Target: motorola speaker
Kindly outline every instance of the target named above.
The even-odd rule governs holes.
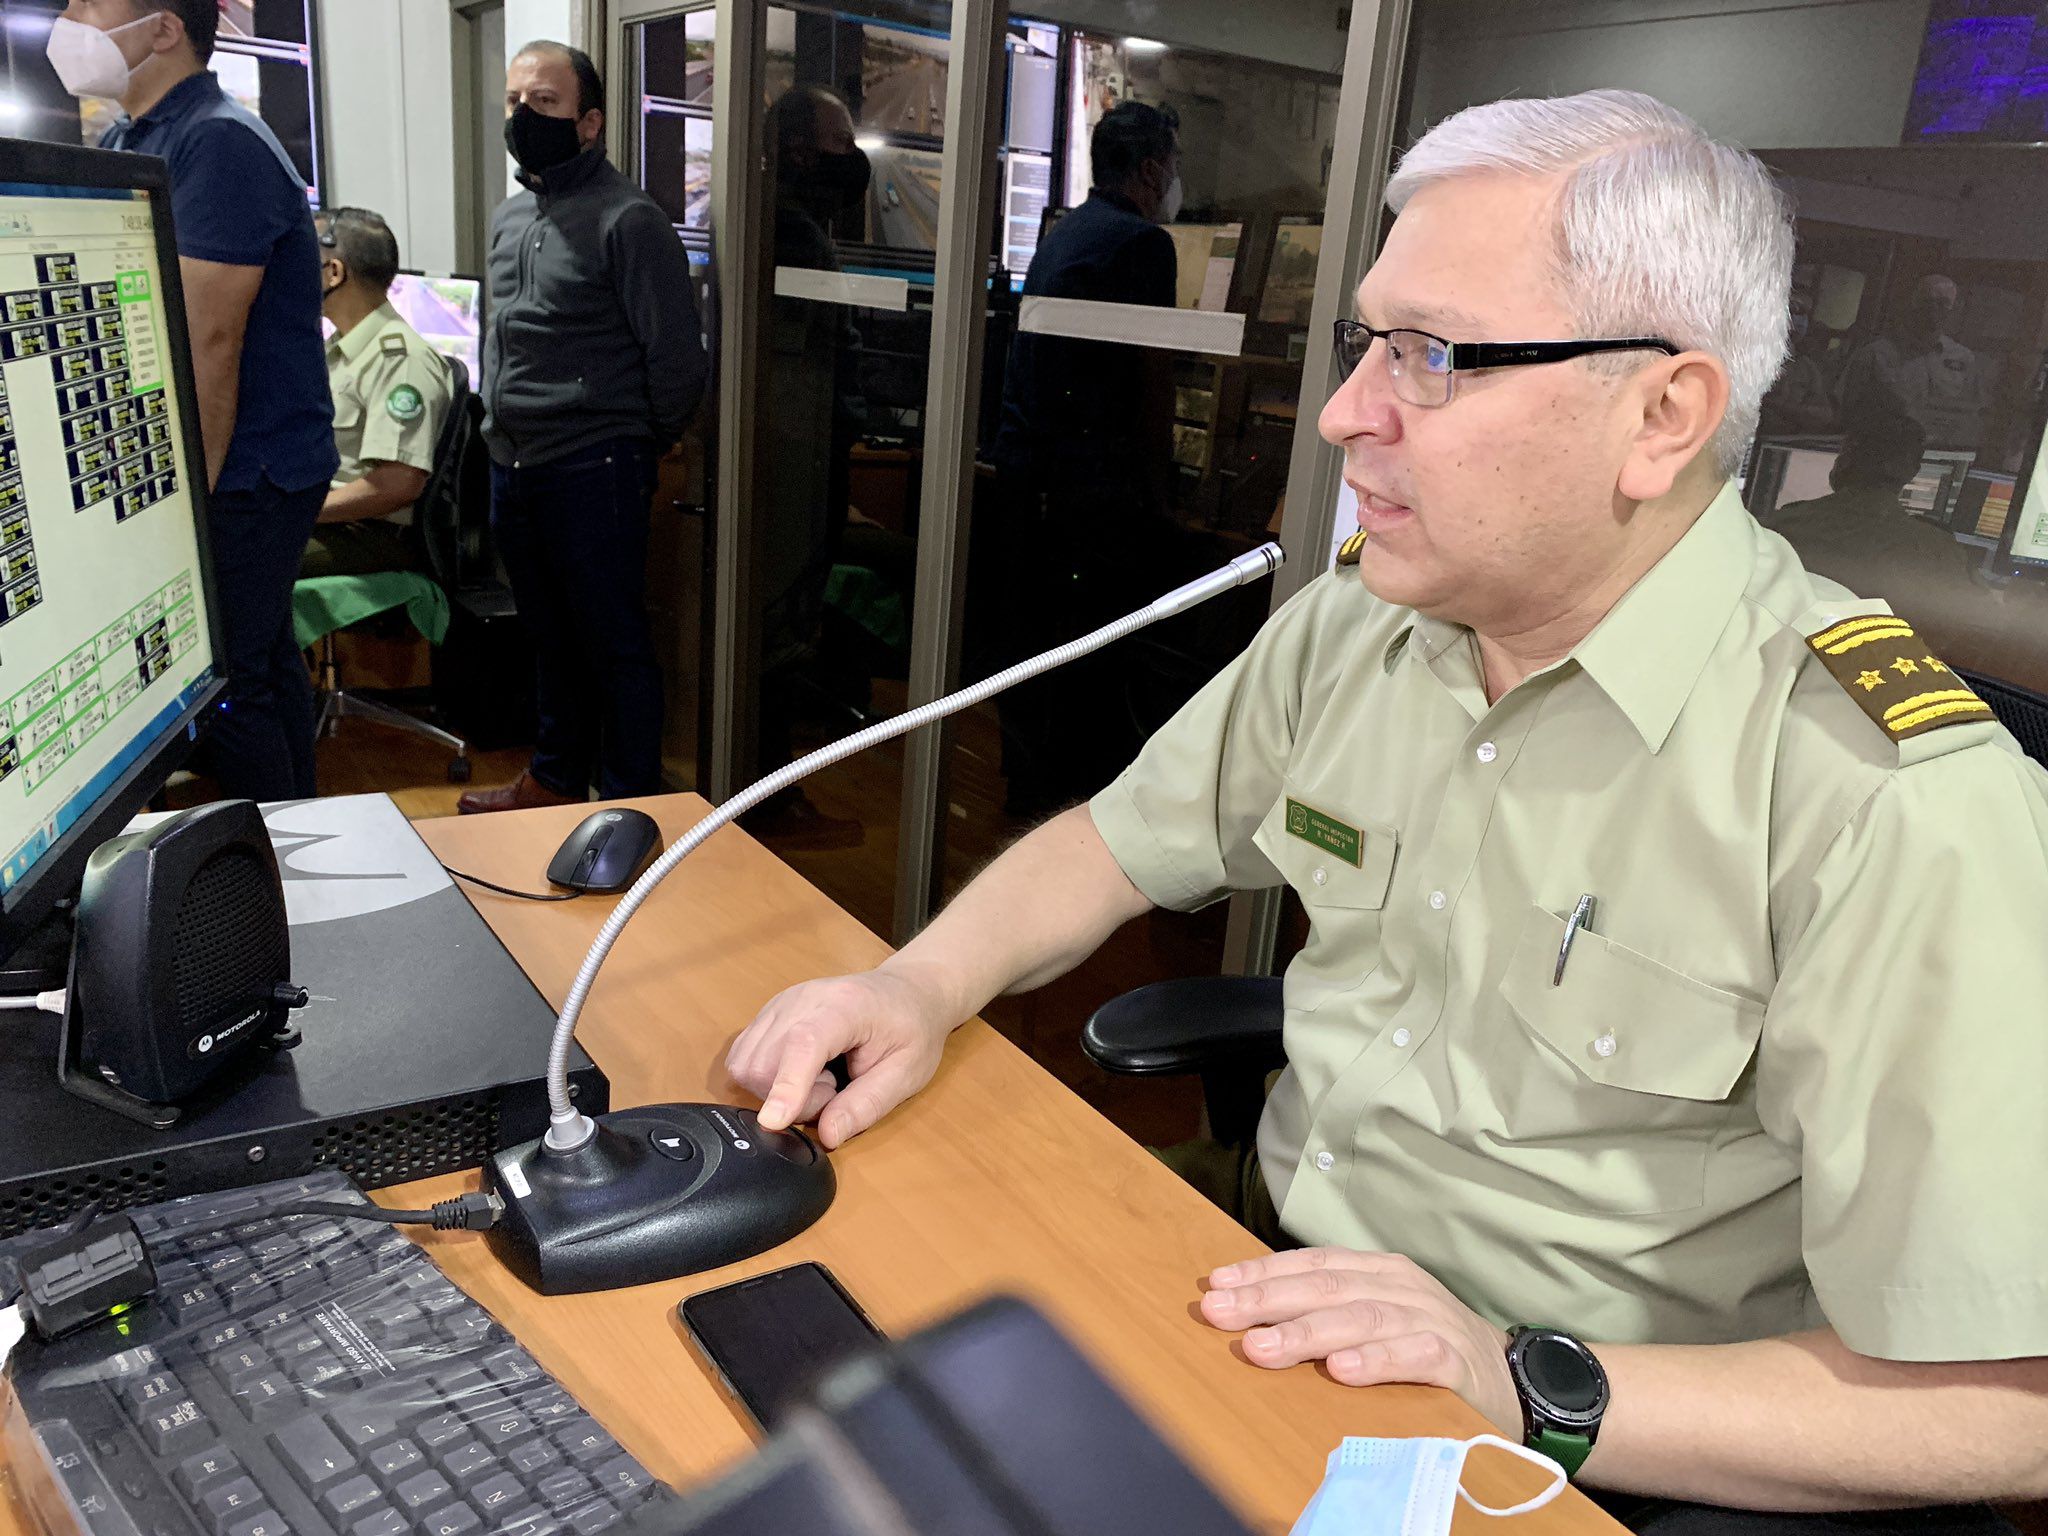
[[[60,1074],[68,1088],[128,1116],[161,1127],[175,1123],[181,1108],[256,1052],[295,1042],[287,1017],[307,996],[290,982],[290,933],[278,865],[261,813],[253,801],[237,800],[203,806],[106,842],[88,858],[78,903]]]

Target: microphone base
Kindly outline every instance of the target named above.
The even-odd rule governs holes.
[[[570,1294],[664,1281],[743,1260],[796,1236],[823,1215],[836,1193],[836,1176],[823,1151],[804,1134],[761,1132],[752,1111],[719,1105],[665,1103],[596,1116],[596,1135],[579,1148],[557,1153],[541,1138],[501,1151],[484,1164],[485,1186],[505,1199],[505,1213],[485,1238],[495,1254],[530,1287],[544,1294]]]

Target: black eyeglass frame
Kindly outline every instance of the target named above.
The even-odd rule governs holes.
[[[1376,328],[1355,320],[1340,318],[1333,323],[1333,342],[1342,378],[1347,381],[1358,364],[1344,367],[1347,343],[1362,333],[1367,339],[1357,355],[1361,363],[1374,340],[1400,334],[1417,336],[1446,348],[1449,357],[1444,404],[1450,402],[1458,373],[1493,368],[1544,364],[1598,354],[1647,349],[1675,357],[1682,349],[1663,338],[1646,337],[1509,342],[1456,342],[1413,327]]]

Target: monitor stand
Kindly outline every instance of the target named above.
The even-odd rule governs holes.
[[[58,904],[12,953],[0,958],[0,996],[24,996],[66,987],[73,948],[75,899],[69,897]]]

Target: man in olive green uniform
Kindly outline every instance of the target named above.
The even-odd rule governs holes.
[[[1736,1511],[1854,1511],[2048,1494],[2048,1121],[2038,1103],[2048,1072],[2048,779],[1905,621],[1804,570],[1786,541],[1756,525],[1729,484],[1785,352],[1793,233],[1765,168],[1646,96],[1601,92],[1470,108],[1421,138],[1388,186],[1396,220],[1336,339],[1345,380],[1321,417],[1358,499],[1360,532],[1090,806],[1058,816],[1002,856],[905,950],[868,975],[804,984],[771,1001],[728,1056],[771,1129],[814,1114],[828,1146],[860,1132],[931,1078],[950,1028],[991,999],[1063,974],[1130,917],[1285,882],[1303,899],[1313,934],[1285,977],[1286,1061],[1232,1204],[1274,1241],[1305,1246],[1216,1270],[1200,1310],[1262,1368],[1319,1364],[1339,1383],[1442,1385],[1597,1488],[1647,1500],[1622,1512],[1639,1530],[1777,1532],[1786,1522]],[[2004,1530],[1975,1505],[1912,1518],[1917,1529]],[[1892,1528],[1886,1517],[1837,1515],[1828,1531]],[[843,1089],[822,1068],[844,1053],[853,1074]]]
[[[323,311],[336,328],[326,351],[340,463],[302,564],[301,577],[367,574],[412,568],[417,562],[409,533],[413,504],[426,486],[453,392],[447,362],[396,312],[387,295],[400,267],[397,240],[382,217],[363,209],[345,208],[323,212],[315,219],[323,253]]]

